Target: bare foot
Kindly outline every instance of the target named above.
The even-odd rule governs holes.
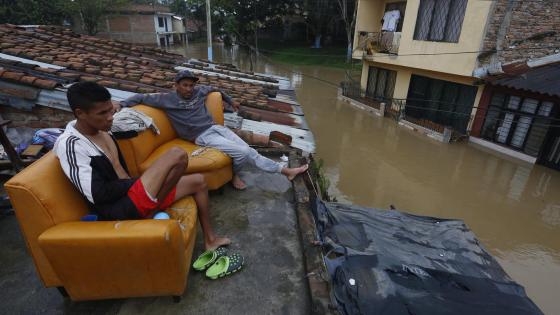
[[[229,238],[223,237],[214,237],[211,241],[207,242],[205,240],[205,250],[214,250],[222,246],[226,246],[230,244],[231,244],[231,240]]]
[[[290,181],[294,179],[297,175],[302,173],[306,171],[308,168],[308,164],[306,164],[296,168],[283,168],[282,170],[282,174],[284,174]]]
[[[243,190],[246,189],[247,186],[246,185],[236,173],[233,177],[232,182],[233,187],[239,190]]]

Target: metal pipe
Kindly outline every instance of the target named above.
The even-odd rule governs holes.
[[[210,0],[206,0],[206,7],[207,27],[207,32],[208,52],[208,58],[206,58],[210,61],[213,61],[212,46],[211,24],[211,13]]]

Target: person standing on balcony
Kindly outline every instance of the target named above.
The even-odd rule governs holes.
[[[239,172],[244,166],[251,164],[264,171],[274,173],[281,173],[291,180],[308,169],[308,164],[297,168],[288,168],[279,163],[265,157],[261,155],[227,127],[215,124],[205,105],[206,98],[209,93],[216,91],[221,93],[229,110],[237,111],[239,107],[238,103],[234,101],[225,93],[212,87],[204,85],[197,85],[198,78],[189,70],[182,70],[175,76],[175,92],[165,93],[137,94],[121,102],[116,107],[116,111],[121,107],[129,107],[139,104],[143,104],[165,110],[166,114],[170,119],[175,130],[182,139],[195,143],[200,146],[215,148],[225,153],[233,159],[234,176],[231,184],[237,189],[245,189],[246,185],[239,176]]]

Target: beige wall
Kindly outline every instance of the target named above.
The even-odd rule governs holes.
[[[369,67],[372,66],[396,71],[397,75],[394,89],[393,98],[398,99],[405,99],[407,98],[411,77],[414,74],[441,80],[443,80],[468,85],[475,85],[475,79],[471,77],[459,76],[451,74],[431,71],[416,69],[394,65],[370,62],[365,61],[362,70],[361,86],[364,91],[367,85]],[[473,105],[473,109],[471,113],[471,117],[474,117],[477,109],[475,108],[479,102],[485,85],[478,85],[477,92]],[[471,130],[472,119],[468,126],[468,130]]]
[[[412,40],[414,33],[420,0],[409,0],[407,3],[400,44],[397,56],[389,56],[385,54],[378,54],[366,57],[368,60],[386,64],[423,69],[463,76],[471,76],[472,72],[476,66],[477,53],[447,54],[445,53],[475,52],[480,50],[489,12],[492,5],[491,1],[479,0],[469,0],[467,6],[460,36],[458,43],[449,43]],[[359,0],[359,10],[356,25],[356,43],[359,31],[380,31],[381,26],[380,21],[385,7],[385,3],[394,1],[374,0]],[[355,51],[354,58],[362,58],[362,51]],[[417,55],[419,54],[439,54],[437,55]]]

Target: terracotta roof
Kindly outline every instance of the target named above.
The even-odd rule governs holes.
[[[241,128],[243,132],[252,135],[250,139],[262,144],[287,143],[312,153],[315,147],[312,133],[308,129],[304,119],[302,110],[291,91],[278,89],[285,84],[286,78],[275,79],[261,75],[241,71],[232,65],[210,63],[203,61],[193,61],[189,64],[184,56],[167,52],[156,48],[141,46],[84,35],[77,34],[67,29],[49,26],[29,27],[19,27],[7,24],[0,24],[0,92],[28,100],[35,100],[51,104],[49,98],[56,100],[64,90],[56,90],[60,86],[79,81],[94,81],[109,88],[130,92],[147,93],[168,91],[172,88],[176,70],[186,66],[195,68],[200,83],[214,86],[223,90],[242,105],[239,114],[226,113],[225,117],[231,128]],[[44,90],[52,90],[41,94],[38,89]],[[116,91],[119,96],[128,94]],[[37,89],[29,89],[24,86],[30,86]],[[20,86],[15,87],[12,82]]]
[[[57,78],[64,79],[56,82],[95,81],[107,87],[133,92],[147,93],[170,90],[173,85],[173,79],[176,73],[173,67],[183,64],[186,59],[181,55],[169,53],[156,48],[141,46],[84,35],[76,34],[70,30],[58,27],[42,26],[26,31],[14,25],[2,24],[0,28],[0,49],[1,53],[67,68],[60,70],[47,69],[35,66],[28,70],[52,75]],[[208,84],[222,89],[243,105],[261,108],[267,105],[268,96],[263,92],[275,87],[257,84],[210,75],[201,75],[199,83]],[[12,81],[18,81],[23,84],[36,86],[34,80],[27,78],[21,81],[24,76],[13,75],[10,70],[6,78],[0,78]],[[38,82],[45,88],[54,88],[58,84]],[[23,69],[19,69],[18,73],[27,74]],[[0,66],[6,62],[0,60]]]

